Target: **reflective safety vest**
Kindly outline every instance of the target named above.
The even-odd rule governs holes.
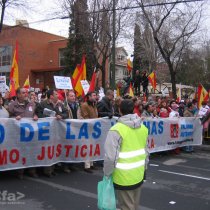
[[[138,128],[132,128],[123,124],[118,122],[118,123],[113,126],[110,130],[117,131],[120,135],[122,137],[122,141],[120,150],[119,155],[115,169],[112,175],[113,175],[113,182],[118,185],[125,186],[131,186],[139,183],[143,180],[145,169],[145,165],[146,153],[145,149],[147,144],[148,130],[143,124]]]

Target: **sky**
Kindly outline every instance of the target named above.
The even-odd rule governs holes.
[[[59,16],[63,16],[67,15],[62,12],[57,12],[62,10],[61,9],[59,4],[59,0],[36,0],[30,1],[28,0],[28,2],[30,2],[29,8],[25,9],[17,8],[6,8],[6,12],[4,22],[4,24],[13,25],[15,25],[15,20],[18,19],[23,20],[27,20],[29,24],[29,27],[32,28],[51,33],[59,35],[66,37],[68,37],[69,19],[59,20],[53,20],[36,22],[40,20],[50,19]],[[208,6],[204,12],[205,16],[204,21],[202,24],[207,37],[210,40],[210,0],[207,0],[207,2]],[[118,45],[121,46],[125,45],[124,46],[127,51],[129,55],[131,55],[133,51],[133,40],[128,40]],[[23,1],[27,1],[27,0],[20,0]]]

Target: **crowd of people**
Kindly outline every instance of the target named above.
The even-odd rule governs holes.
[[[14,118],[19,121],[22,118],[30,118],[36,121],[40,118],[50,117],[54,117],[58,120],[65,119],[89,119],[101,117],[106,117],[111,118],[114,116],[119,117],[123,116],[120,110],[120,105],[124,99],[131,99],[134,104],[134,114],[135,114],[142,118],[150,117],[155,118],[191,117],[195,116],[204,117],[210,114],[210,102],[203,102],[202,107],[198,109],[196,99],[191,100],[187,97],[178,103],[176,100],[166,97],[156,96],[149,96],[146,101],[140,96],[131,97],[127,94],[122,97],[115,97],[114,92],[110,89],[106,91],[105,95],[101,100],[98,92],[90,92],[86,95],[85,99],[76,97],[74,90],[69,90],[65,92],[61,90],[53,90],[55,89],[44,90],[43,92],[37,93],[32,90],[28,91],[24,88],[18,88],[16,91],[16,97],[10,98],[8,91],[4,96],[0,95],[0,118]],[[43,174],[49,177],[55,176],[55,166],[43,167]],[[84,171],[91,174],[94,167],[93,162],[87,160],[84,164]],[[74,164],[62,163],[61,167],[65,173],[70,173],[72,168],[74,168]],[[28,168],[27,173],[33,177],[38,177],[36,168]],[[25,169],[17,170],[17,176],[22,180]],[[185,151],[192,151],[192,148],[188,147]]]

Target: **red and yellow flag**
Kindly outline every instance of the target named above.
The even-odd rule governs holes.
[[[120,95],[120,91],[119,87],[117,87],[116,94],[117,97],[121,96]]]
[[[77,94],[77,96],[81,96],[85,94],[84,93],[81,83],[81,80],[86,80],[86,62],[85,55],[83,55],[82,61],[78,74],[75,79],[75,83],[73,84],[75,84],[74,88]]]
[[[18,44],[16,40],[16,46],[14,52],[13,60],[11,69],[10,74],[10,93],[11,93],[10,95],[11,97],[16,95],[15,92],[15,91],[19,86],[19,76],[18,61]]]
[[[209,95],[205,88],[200,84],[198,86],[198,108],[200,108],[203,101],[208,101]]]
[[[80,64],[77,64],[76,68],[75,69],[71,79],[72,81],[73,89],[75,86],[75,82],[77,81],[75,81],[79,73],[80,68]]]
[[[96,71],[94,70],[90,84],[89,91],[90,92],[95,91],[96,77]]]
[[[156,89],[156,73],[154,72],[152,72],[148,77],[149,80],[153,89]]]
[[[30,85],[29,76],[28,76],[24,83],[23,88],[28,89],[30,88]]]
[[[129,96],[134,97],[134,94],[132,84],[130,82],[129,91],[128,89]]]
[[[127,59],[127,68],[129,72],[131,72],[133,68],[133,65],[130,59],[131,58]]]
[[[181,100],[181,83],[178,89],[177,96],[177,102],[179,103]]]

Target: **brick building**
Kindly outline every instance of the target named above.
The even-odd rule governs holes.
[[[29,74],[31,86],[37,88],[43,89],[47,86],[54,87],[54,83],[53,78],[54,75],[60,75],[63,68],[63,50],[67,44],[67,39],[64,37],[48,33],[30,28],[19,25],[14,26],[4,26],[1,34],[0,35],[0,75],[7,77],[7,84],[9,81],[9,77],[15,46],[16,41],[18,41],[18,52],[19,58],[18,62],[19,70],[19,81],[21,87]]]

